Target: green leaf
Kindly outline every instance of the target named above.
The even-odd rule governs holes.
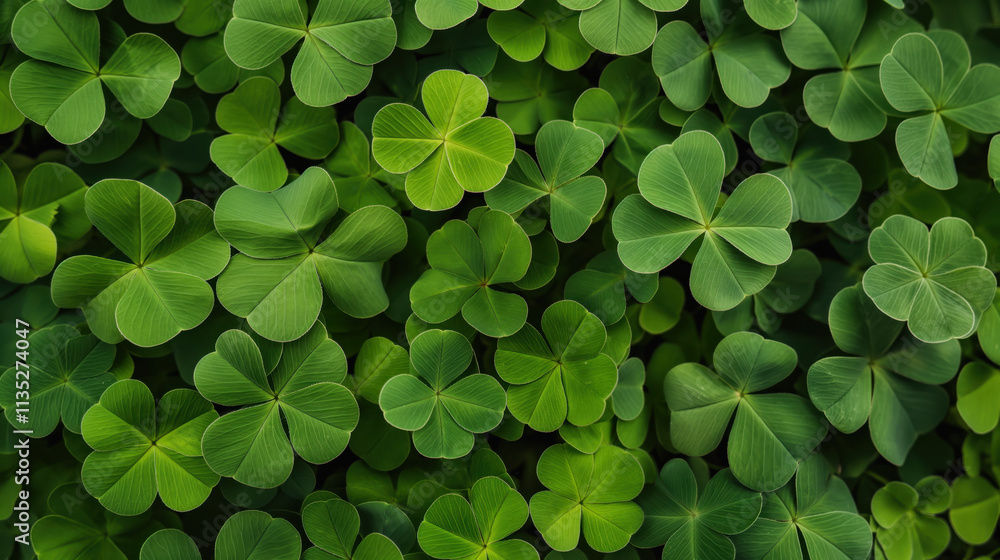
[[[599,552],[613,552],[623,548],[642,523],[643,513],[639,506],[629,501],[639,495],[643,485],[642,468],[633,456],[615,446],[603,446],[593,454],[583,454],[564,444],[549,447],[539,459],[536,467],[539,481],[550,490],[535,493],[530,500],[530,510],[533,523],[545,540],[554,550],[566,552],[576,548],[582,531],[588,545]]]
[[[185,201],[173,206],[162,196],[149,187],[136,181],[109,179],[97,183],[87,191],[85,208],[91,221],[132,263],[87,255],[74,256],[61,263],[53,275],[53,301],[62,308],[82,308],[92,332],[105,342],[116,343],[126,339],[139,346],[149,347],[163,344],[182,331],[194,328],[206,319],[214,305],[212,290],[206,281],[218,275],[229,260],[229,247],[212,226],[212,210],[198,201]]]
[[[329,339],[325,327],[319,322],[301,338],[281,345],[280,360],[265,362],[260,346],[250,335],[238,330],[227,331],[219,337],[214,351],[201,359],[195,369],[194,380],[199,392],[211,401],[228,406],[243,406],[219,418],[207,427],[203,447],[206,462],[217,473],[258,488],[273,488],[283,483],[291,473],[295,455],[316,464],[332,461],[345,449],[359,418],[358,406],[349,390],[339,384],[346,377],[347,366],[343,351],[337,343]],[[287,425],[287,436],[281,418]]]
[[[256,560],[266,558],[277,560],[294,560],[299,558],[301,551],[301,538],[292,524],[281,517],[276,519],[264,512],[253,510],[239,511],[226,520],[219,532],[215,545],[215,559],[220,560]]]
[[[411,343],[411,374],[398,375],[388,380],[382,388],[378,401],[388,423],[399,429],[413,432],[414,447],[425,457],[455,459],[466,455],[471,451],[474,440],[472,434],[488,432],[500,424],[506,403],[506,396],[500,384],[489,375],[477,373],[463,376],[472,363],[474,355],[469,340],[457,332],[432,329],[419,334]]]
[[[909,216],[898,215],[888,218],[869,238],[869,252],[877,264],[864,273],[864,289],[883,313],[899,321],[906,321],[911,333],[920,340],[932,343],[967,337],[974,332],[983,312],[989,305],[995,292],[996,279],[994,274],[983,267],[986,257],[985,247],[965,221],[957,218],[944,218],[936,222],[928,232],[923,224]]]
[[[306,333],[319,315],[324,291],[339,309],[354,317],[370,317],[386,309],[389,301],[382,284],[382,264],[406,245],[406,228],[398,214],[384,206],[367,206],[349,215],[323,240],[323,234],[338,208],[337,193],[328,173],[318,167],[312,167],[286,186],[269,194],[242,187],[231,188],[218,200],[216,226],[220,234],[241,252],[218,279],[219,300],[231,313],[246,318],[255,331],[272,340],[291,342]],[[289,306],[297,311],[288,315],[281,310]]]
[[[477,77],[446,69],[427,76],[422,89],[422,98],[429,120],[413,107],[405,104],[390,104],[379,111],[373,124],[373,155],[380,165],[391,173],[406,173],[406,192],[412,203],[424,210],[445,210],[458,204],[465,191],[479,192],[488,190],[499,183],[514,155],[513,135],[503,121],[483,116],[487,100],[487,89]]]
[[[614,361],[602,352],[606,339],[606,330],[600,320],[575,301],[563,300],[552,305],[542,314],[541,325],[544,336],[530,324],[511,336],[500,339],[495,357],[495,366],[501,378],[512,385],[508,390],[508,406],[514,417],[538,431],[555,431],[566,421],[578,426],[585,426],[594,423],[603,415],[608,399],[614,390],[618,376]]]
[[[82,436],[95,451],[89,455],[83,465],[82,478],[87,491],[98,499],[104,507],[121,515],[134,515],[147,511],[158,493],[165,506],[178,511],[188,511],[202,505],[220,477],[210,470],[201,455],[201,438],[209,424],[218,417],[211,404],[195,392],[187,389],[176,389],[165,394],[154,408],[153,395],[144,383],[134,380],[123,380],[112,385],[102,394],[99,402],[87,411],[82,420]]]
[[[396,42],[396,32],[390,4],[385,0],[358,0],[349,11],[342,11],[334,0],[323,0],[319,2],[307,23],[304,7],[294,0],[282,0],[278,2],[263,2],[259,0],[237,0],[233,5],[233,17],[225,29],[225,50],[234,63],[241,68],[260,69],[271,64],[302,41],[291,70],[291,81],[297,97],[306,105],[322,107],[338,103],[363,91],[371,79],[373,65],[387,58]]]
[[[527,315],[527,306],[520,296],[495,289],[492,285],[507,282],[516,282],[525,276],[531,260],[531,245],[522,228],[508,214],[498,211],[487,211],[479,220],[478,231],[460,220],[449,221],[431,235],[427,244],[428,261],[432,268],[424,272],[411,287],[409,296],[414,313],[428,323],[440,323],[449,319],[461,311],[462,317],[473,327],[487,336],[500,337],[511,335],[523,326]]]

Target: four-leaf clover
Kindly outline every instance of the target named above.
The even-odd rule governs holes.
[[[548,490],[535,493],[530,500],[531,519],[547,544],[557,551],[570,551],[576,548],[580,540],[581,525],[587,544],[597,552],[614,552],[624,547],[643,522],[643,510],[632,501],[642,490],[644,483],[643,471],[637,459],[622,449],[608,445],[600,447],[594,454],[583,454],[567,444],[559,444],[548,448],[538,460],[536,467],[538,479]]]
[[[140,381],[128,379],[117,382],[104,391],[98,403],[89,409],[82,419],[82,437],[95,451],[88,456],[82,468],[82,480],[88,492],[99,500],[108,510],[121,515],[136,515],[148,510],[158,493],[166,506],[176,511],[186,511],[196,508],[206,500],[220,477],[207,466],[202,454],[201,439],[207,428],[218,416],[212,405],[192,389],[176,389],[166,393],[156,404],[148,387]]]
[[[212,402],[231,407],[242,407],[219,418],[206,429],[202,447],[208,465],[216,472],[250,486],[272,489],[284,482],[291,474],[295,455],[315,464],[331,462],[344,450],[359,419],[359,409],[351,392],[341,384],[347,373],[346,359],[340,346],[328,337],[325,326],[317,322],[310,331],[296,341],[283,344],[257,342],[251,335],[239,330],[227,330],[218,339],[214,351],[199,361],[194,373],[194,382],[199,392]]]
[[[410,201],[419,208],[426,210],[445,210],[453,207],[461,201],[465,191],[480,192],[491,189],[500,182],[515,154],[514,136],[509,127],[499,119],[482,116],[487,106],[488,96],[486,87],[478,77],[451,70],[440,70],[424,79],[421,95],[427,118],[412,106],[402,103],[394,103],[382,108],[376,115],[372,126],[374,159],[390,173],[406,173],[405,188]]]
[[[474,351],[467,338],[457,332],[432,329],[422,333],[412,340],[410,357],[412,374],[395,375],[385,383],[379,396],[379,404],[388,423],[397,428],[413,432],[414,447],[423,455],[429,457],[458,458],[470,453],[474,443],[473,434],[487,432],[497,427],[502,419],[506,401],[503,389],[493,376],[477,373],[461,377],[473,363]]]
[[[490,476],[479,479],[470,489],[468,501],[458,494],[447,494],[436,499],[425,514],[418,530],[418,540],[423,551],[433,558],[447,560],[539,560],[538,552],[530,543],[517,539],[503,540],[524,525],[528,518],[528,505],[517,491],[500,478]]]
[[[910,332],[919,340],[930,343],[942,342],[956,338],[965,338],[974,333],[983,313],[993,300],[997,285],[996,275],[985,267],[987,256],[986,248],[968,223],[959,218],[943,218],[934,223],[929,231],[923,223],[906,215],[893,215],[873,231],[869,238],[868,249],[875,264],[866,271],[863,280],[864,290],[883,313],[899,321],[906,321]]]
[[[553,304],[542,314],[541,325],[544,336],[533,326],[528,324],[514,334],[499,340],[495,360],[496,369],[501,378],[512,384],[508,391],[508,406],[514,417],[538,431],[548,432],[556,430],[567,420],[576,426],[586,426],[595,422],[603,415],[608,399],[614,390],[618,378],[616,364],[608,355],[601,353],[607,339],[607,332],[601,320],[575,301],[563,300]]]

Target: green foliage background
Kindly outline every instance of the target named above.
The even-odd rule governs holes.
[[[9,426],[0,432],[0,556],[44,560],[424,560],[861,560],[985,559],[1000,557],[1000,297],[997,290],[1000,219],[1000,3],[891,0],[4,0],[0,4],[0,349],[0,403]],[[19,479],[16,430],[31,430],[30,481]],[[31,518],[30,547],[14,542],[24,515]],[[20,513],[20,491],[30,493],[30,515]]]

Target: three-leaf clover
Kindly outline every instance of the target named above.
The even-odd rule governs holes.
[[[339,345],[328,337],[325,326],[318,321],[305,335],[295,341],[282,344],[258,343],[247,333],[237,330],[226,331],[218,339],[215,350],[200,360],[194,372],[194,382],[199,392],[212,402],[231,407],[243,407],[222,416],[206,429],[202,446],[207,464],[216,472],[250,486],[261,488],[273,488],[283,483],[291,475],[295,454],[313,464],[329,463],[345,449],[359,418],[358,405],[350,391],[340,384],[346,378],[347,368],[345,355]]]
[[[431,557],[444,560],[538,560],[538,552],[530,543],[517,539],[502,540],[522,527],[528,518],[528,505],[519,493],[500,478],[491,476],[478,479],[468,492],[468,500],[457,494],[447,494],[436,499],[424,515],[418,530],[418,539],[421,549]]]
[[[55,163],[42,163],[33,168],[19,188],[9,167],[0,161],[0,277],[9,282],[28,283],[48,274],[55,265],[59,245],[77,240],[89,231],[90,223],[83,210],[87,187],[77,174],[66,166]]]
[[[875,532],[877,548],[887,560],[931,559],[942,554],[951,540],[951,532],[946,521],[936,516],[949,508],[952,497],[947,483],[940,477],[932,476],[920,481],[915,488],[901,481],[892,481],[876,491],[872,497],[871,506],[872,517],[875,523]]]
[[[110,511],[93,498],[76,482],[57,486],[49,495],[47,504],[49,513],[31,525],[31,545],[39,560],[60,560],[67,557],[82,560],[126,560],[136,557],[146,537],[164,527],[150,512],[133,516],[120,516]]]
[[[797,122],[791,114],[782,112],[764,114],[756,120],[750,128],[749,141],[755,153],[763,159],[786,165],[768,172],[779,178],[788,188],[792,196],[792,221],[800,220],[808,222],[829,222],[841,218],[852,208],[861,193],[862,179],[856,168],[846,161],[835,157],[826,157],[829,151],[825,142],[814,142],[809,146],[807,137],[802,138],[803,142],[797,145],[799,139]]]
[[[473,362],[474,354],[472,346],[464,336],[456,332],[433,329],[420,334],[412,341],[410,358],[412,374],[395,375],[385,383],[379,396],[379,404],[388,423],[397,428],[413,432],[414,447],[424,456],[434,458],[458,458],[470,453],[474,443],[474,433],[484,433],[496,428],[502,419],[507,399],[500,384],[491,376],[479,373],[463,376]]]
[[[580,176],[593,167],[603,154],[604,144],[598,135],[567,121],[555,120],[544,124],[536,136],[537,163],[526,153],[519,149],[505,177],[497,186],[486,193],[486,202],[493,208],[512,214],[520,211],[535,201],[547,197],[553,232],[556,238],[565,244],[575,241],[583,235],[603,205],[606,193],[605,181],[595,176]]]
[[[216,119],[220,127],[229,133],[213,139],[210,150],[212,161],[239,184],[256,190],[271,191],[285,184],[289,172],[279,150],[279,146],[299,156],[310,159],[321,159],[329,155],[339,140],[339,130],[336,122],[334,109],[329,107],[309,107],[293,96],[281,109],[278,85],[270,79],[261,76],[247,79],[234,91],[221,99],[216,110]]]
[[[716,73],[724,95],[737,105],[743,107],[756,107],[764,103],[772,89],[782,85],[790,77],[790,66],[777,39],[763,34],[763,30],[752,22],[745,12],[724,9],[722,3],[711,1],[701,1],[701,14],[707,34],[707,42],[688,22],[681,20],[671,21],[657,32],[652,51],[652,67],[659,77],[667,98],[682,111],[694,111],[704,106],[711,93]]]
[[[508,336],[520,329],[527,317],[527,304],[520,295],[500,291],[492,287],[498,284],[518,281],[525,275],[531,260],[531,244],[526,234],[510,215],[499,211],[487,211],[481,215],[476,229],[464,220],[450,220],[428,238],[426,255],[431,269],[424,272],[412,286],[409,295],[413,311],[421,319],[430,323],[440,323],[454,316],[460,311],[464,319],[479,332],[494,337]]]
[[[82,420],[83,439],[95,450],[87,458],[82,468],[82,480],[89,493],[98,499],[105,508],[120,515],[136,515],[149,509],[158,493],[165,506],[178,511],[189,511],[201,505],[221,478],[207,466],[202,454],[201,439],[208,425],[219,416],[210,403],[193,390],[177,389],[168,392],[154,404],[154,398],[148,387],[140,381],[128,379],[112,384],[102,395],[98,403],[88,410]]]
[[[101,58],[102,37],[97,15],[71,6],[64,0],[32,0],[19,10],[12,23],[11,34],[17,47],[33,59],[21,63],[11,76],[10,89],[12,101],[25,116],[44,127],[58,141],[65,144],[76,144],[90,137],[100,126],[106,115],[104,85],[130,115],[143,119],[153,117],[163,106],[181,72],[180,59],[164,40],[154,34],[140,33],[130,36],[119,44],[110,43],[116,48],[109,58]]]
[[[373,136],[372,149],[375,160],[390,173],[406,173],[405,190],[411,202],[419,208],[426,210],[446,210],[458,204],[466,191],[481,192],[494,187],[503,177],[516,152],[513,133],[502,120],[482,116],[487,106],[488,96],[486,87],[478,77],[451,70],[440,70],[424,79],[421,96],[427,117],[411,105],[394,103],[382,108],[375,116],[372,129]]]
[[[763,507],[757,521],[747,530],[733,537],[740,559],[761,560],[780,558],[792,560],[837,558],[843,560],[868,560],[872,547],[872,532],[866,520],[858,515],[851,493],[844,481],[830,474],[830,470],[822,456],[815,453],[803,459],[794,480],[772,493],[765,494]]]
[[[665,545],[662,558],[711,558],[723,560],[734,560],[736,551],[728,535],[742,533],[756,521],[762,506],[762,494],[743,487],[728,469],[721,470],[701,488],[690,465],[684,459],[672,459],[663,466],[653,486],[646,488],[636,501],[644,512],[643,524],[632,538],[632,545],[644,548]]]
[[[664,388],[670,412],[670,440],[678,450],[689,456],[703,456],[717,447],[735,413],[728,445],[729,467],[740,482],[754,490],[771,491],[783,486],[795,474],[800,462],[822,441],[827,432],[827,425],[807,400],[797,395],[784,393],[758,394],[788,377],[796,367],[797,355],[791,347],[750,332],[738,332],[723,338],[712,355],[715,372],[698,363],[684,363],[671,369],[665,377]]]
[[[777,265],[786,261],[792,253],[791,241],[786,230],[792,215],[791,195],[785,185],[773,175],[757,174],[745,179],[728,198],[720,210],[716,213],[725,167],[724,155],[718,140],[707,131],[691,131],[680,136],[674,143],[657,148],[648,155],[639,170],[638,183],[640,194],[627,196],[614,211],[612,224],[622,262],[633,271],[645,273],[659,272],[680,257],[699,238],[701,243],[692,266],[690,284],[692,296],[701,304],[711,310],[728,310],[764,288],[774,276]]]
[[[80,434],[82,419],[86,411],[97,402],[105,390],[118,379],[111,371],[116,355],[116,347],[105,343],[92,334],[83,334],[73,325],[57,324],[35,331],[28,339],[30,346],[30,365],[9,368],[0,379],[0,402],[10,423],[22,430],[30,430],[32,437],[45,437],[55,430],[61,419],[67,430]],[[29,395],[32,409],[27,422],[19,422],[16,402],[28,400]]]
[[[890,462],[901,466],[919,435],[930,431],[944,419],[948,406],[947,394],[940,386],[955,377],[961,358],[960,344],[955,340],[937,344],[925,343],[907,336],[899,337],[904,324],[883,314],[858,285],[841,290],[832,300],[829,313],[830,330],[837,346],[852,357],[837,356],[821,358],[810,367],[807,379],[809,396],[814,404],[839,431],[853,433],[869,421],[870,437],[876,449]]]
[[[802,94],[805,109],[812,122],[829,130],[834,137],[845,142],[856,142],[877,136],[886,126],[888,113],[895,113],[883,94],[879,79],[879,64],[898,38],[906,33],[922,30],[919,23],[885,4],[856,0],[838,1],[836,10],[828,9],[830,5],[825,1],[799,2],[797,20],[781,31],[781,39],[785,54],[795,66],[808,70],[835,70],[813,76],[805,85]],[[891,19],[893,25],[883,25]]]
[[[291,82],[296,95],[304,104],[319,107],[331,105],[362,92],[371,81],[373,65],[390,56],[396,41],[396,29],[391,17],[392,9],[389,0],[352,0],[348,7],[339,0],[319,0],[313,9],[298,0],[236,0],[232,6],[233,16],[225,29],[225,49],[232,61],[242,68],[261,69],[271,64],[302,41],[291,70]]]
[[[287,520],[279,517],[275,518],[265,512],[254,510],[244,510],[236,513],[227,519],[219,531],[215,546],[215,560],[253,560],[258,556],[263,556],[271,560],[299,560],[301,553],[302,545],[299,531]]]
[[[591,88],[582,93],[574,104],[572,116],[575,124],[599,134],[607,147],[612,146],[612,155],[633,174],[637,173],[644,159],[653,149],[676,139],[676,133],[659,118],[659,108],[664,99],[659,93],[660,87],[656,76],[649,65],[633,57],[617,59],[608,64],[601,73],[598,88]]]
[[[614,552],[624,547],[643,522],[643,510],[632,501],[642,490],[644,483],[643,471],[637,459],[626,451],[610,445],[602,446],[593,454],[583,454],[567,444],[557,444],[546,449],[538,460],[536,467],[538,479],[548,490],[535,493],[530,500],[530,513],[534,525],[541,533],[546,543],[557,551],[572,551],[579,543],[581,527],[588,546],[599,552]]]
[[[338,196],[330,175],[320,167],[310,167],[291,183],[273,192],[261,192],[238,186],[227,190],[218,201],[215,225],[221,235],[239,251],[218,280],[218,299],[231,313],[245,318],[253,329],[266,338],[277,341],[295,340],[307,332],[319,316],[323,300],[323,290],[339,309],[354,317],[371,317],[385,310],[389,302],[382,283],[383,263],[406,246],[406,228],[402,219],[396,212],[384,206],[367,206],[349,215],[321,241],[338,209]]]
[[[971,65],[971,56],[964,39],[954,31],[939,29],[921,33],[910,33],[899,38],[882,61],[879,74],[882,89],[889,103],[896,109],[905,113],[922,113],[906,119],[897,126],[895,138],[899,157],[910,174],[939,189],[951,189],[958,181],[946,120],[977,132],[991,134],[1000,130],[1000,67],[992,64]]]
[[[369,533],[356,544],[362,525],[362,520],[357,509],[348,502],[338,499],[309,502],[302,510],[302,524],[308,538],[315,546],[306,550],[303,555],[303,560],[402,560],[402,555],[397,545],[384,534],[375,532]]]
[[[378,205],[392,207],[398,203],[392,193],[397,190],[390,184],[395,176],[385,173],[371,155],[369,140],[355,123],[345,121],[340,123],[340,141],[322,165],[330,174],[336,186],[340,208],[347,212],[353,212],[366,206]]]
[[[932,343],[967,337],[974,333],[983,313],[993,300],[997,282],[995,274],[985,267],[987,255],[986,246],[975,234],[971,226],[960,218],[947,217],[934,222],[929,232],[923,223],[906,215],[893,215],[871,233],[868,246],[871,257],[877,264],[866,271],[863,280],[864,290],[883,313],[899,321],[906,321],[910,332],[919,340]]]
[[[66,308],[82,308],[91,331],[106,343],[117,343],[127,339],[137,346],[150,347],[165,343],[182,331],[196,327],[207,318],[214,306],[215,297],[207,281],[220,273],[229,261],[230,248],[213,227],[213,211],[196,200],[186,200],[173,205],[163,196],[139,181],[106,179],[88,189],[85,199],[86,215],[95,226],[131,263],[87,255],[72,256],[58,266],[52,278],[52,300],[56,305]]]
[[[508,406],[514,417],[538,431],[547,432],[556,430],[567,420],[578,427],[595,423],[604,413],[607,402],[617,383],[617,369],[614,360],[601,352],[607,339],[605,325],[576,301],[564,300],[550,305],[542,315],[541,326],[544,336],[533,326],[528,324],[514,334],[499,340],[495,360],[496,369],[501,378],[512,384],[508,391]]]
[[[489,15],[487,28],[492,39],[513,59],[519,62],[528,62],[542,55],[548,64],[562,71],[576,70],[587,61],[594,49],[580,34],[579,14],[561,5],[555,0],[538,0],[525,3],[520,10],[496,11]]]

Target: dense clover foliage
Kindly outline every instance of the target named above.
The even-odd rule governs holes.
[[[1000,118],[1000,0],[0,0],[0,423],[0,557],[27,560],[983,560],[1000,558]],[[31,465],[19,462],[28,434]]]

